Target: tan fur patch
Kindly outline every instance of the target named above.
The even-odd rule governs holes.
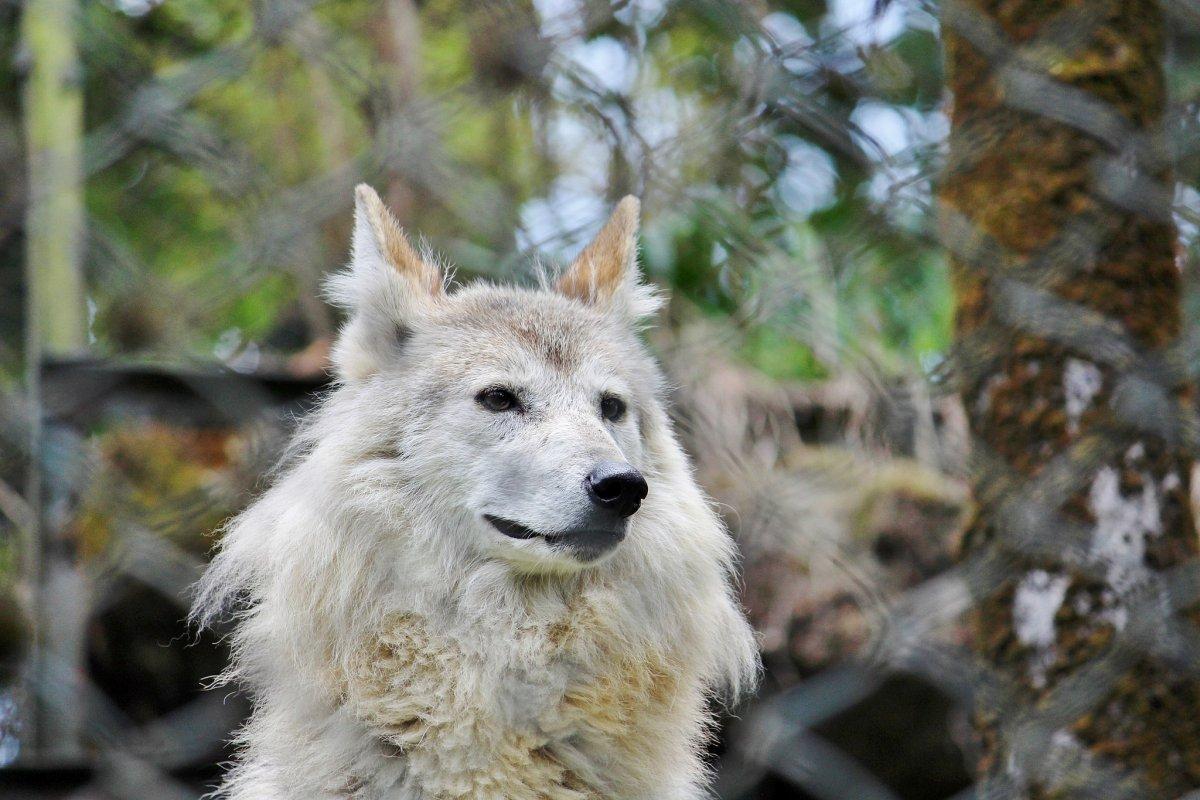
[[[609,767],[606,777],[625,795],[640,796],[653,791],[662,775],[641,765],[694,763],[693,774],[702,775],[698,745],[708,720],[698,679],[682,660],[652,648],[617,641],[597,606],[585,594],[571,601],[563,618],[551,624],[521,628],[519,635],[549,663],[563,659],[596,667],[568,685],[560,699],[532,727],[511,727],[496,719],[482,687],[459,683],[462,662],[469,657],[452,640],[431,629],[420,616],[393,616],[373,642],[361,648],[349,671],[347,699],[351,707],[382,739],[402,749],[414,774],[421,774],[423,790],[432,798],[491,798],[511,800],[598,800],[605,796],[558,760],[556,746],[570,739],[573,747],[598,748]]]
[[[547,365],[557,370],[566,371],[574,367],[577,360],[577,354],[572,351],[566,337],[556,338],[539,329],[534,324],[519,324],[512,326],[512,330],[520,340],[540,355]]]
[[[466,657],[452,641],[431,631],[421,618],[411,615],[394,616],[371,646],[362,648],[350,669],[348,699],[353,709],[380,737],[402,749],[412,770],[421,776],[424,795],[437,800],[601,800],[552,755],[546,738],[531,731],[500,728],[488,714],[484,699],[473,695],[472,688],[455,683],[459,672],[455,667]]]
[[[650,646],[633,647],[615,641],[603,620],[590,606],[573,613],[568,632],[553,631],[563,638],[563,647],[591,647],[602,651],[598,661],[607,668],[589,679],[570,686],[558,710],[568,725],[584,733],[584,738],[606,742],[618,763],[625,765],[695,763],[697,775],[702,773],[697,746],[710,723],[697,678],[682,659]],[[640,792],[652,791],[658,776],[633,768],[624,777],[625,788]]]

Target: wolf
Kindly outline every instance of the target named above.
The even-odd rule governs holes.
[[[710,796],[704,752],[717,710],[752,689],[759,668],[755,639],[736,598],[734,544],[696,482],[668,418],[665,380],[639,333],[660,302],[637,268],[638,200],[627,196],[595,238],[560,276],[530,288],[477,282],[454,288],[435,258],[413,247],[373,189],[357,187],[351,265],[331,281],[331,298],[348,312],[332,351],[335,385],[300,429],[272,487],[227,526],[197,592],[192,617],[201,626],[230,617],[231,666],[217,681],[245,686],[255,709],[237,738],[238,756],[215,795],[233,800],[435,800],[463,798],[506,800],[692,799]]]

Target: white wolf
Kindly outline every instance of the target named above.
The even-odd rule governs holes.
[[[298,435],[289,465],[266,493],[228,526],[215,559],[200,584],[194,616],[203,624],[230,610],[236,618],[233,664],[224,677],[247,686],[256,709],[240,736],[241,753],[218,795],[239,800],[494,798],[498,800],[682,799],[708,796],[703,748],[711,728],[713,698],[732,698],[752,685],[758,665],[754,638],[731,590],[733,548],[729,537],[696,484],[664,410],[662,376],[637,335],[638,324],[658,303],[636,270],[637,199],[625,198],[601,232],[553,286],[530,289],[474,284],[448,291],[440,269],[413,249],[374,191],[358,187],[351,266],[333,282],[333,295],[350,313],[333,352],[338,384]]]

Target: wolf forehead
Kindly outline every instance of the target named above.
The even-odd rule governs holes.
[[[467,334],[473,345],[513,343],[551,368],[563,372],[574,372],[598,362],[617,363],[625,358],[637,358],[643,348],[631,331],[624,330],[611,319],[575,300],[560,296],[550,291],[470,283],[451,294],[438,321],[441,325]],[[478,354],[486,357],[489,353],[485,350]]]

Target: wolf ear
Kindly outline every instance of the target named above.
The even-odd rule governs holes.
[[[605,225],[556,282],[556,288],[561,294],[600,308],[623,314],[634,320],[653,313],[660,303],[652,288],[641,282],[637,262],[637,238],[640,203],[636,197],[627,196],[621,200]]]
[[[442,275],[438,267],[421,256],[408,241],[396,220],[373,189],[361,183],[356,189],[351,261],[348,269],[334,276],[329,283],[329,294],[334,303],[350,311],[350,317],[339,333],[332,357],[336,372],[342,379],[361,378],[376,372],[383,361],[396,354],[413,325],[429,312],[444,295]]]

